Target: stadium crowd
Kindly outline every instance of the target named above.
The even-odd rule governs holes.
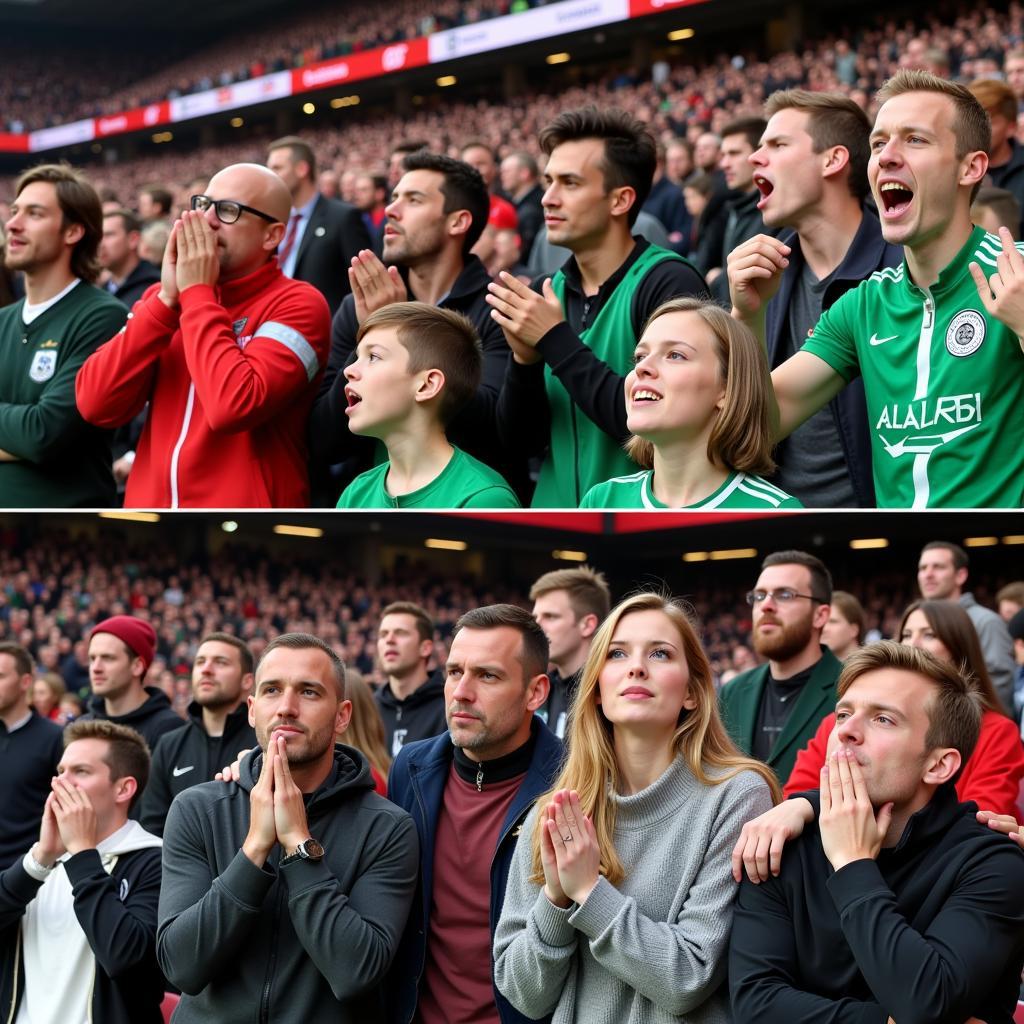
[[[803,550],[772,551],[716,617],[706,592],[692,605],[649,589],[615,602],[603,575],[588,566],[547,572],[519,592],[415,571],[370,585],[344,573],[231,548],[190,568],[151,551],[122,551],[120,564],[54,535],[0,565],[0,766],[12,796],[0,813],[0,915],[8,948],[23,950],[0,991],[5,1013],[36,1024],[75,1015],[154,1023],[173,1007],[175,1021],[324,1016],[370,1022],[564,1020],[571,1008],[610,1008],[615,1020],[811,1020],[853,1009],[864,1019],[1011,1021],[1024,962],[1024,829],[1017,827],[1024,770],[1024,581],[1003,585],[988,608],[975,600],[967,552],[945,540],[924,544],[916,566],[859,593],[835,590],[827,565]],[[84,686],[82,710],[49,700],[43,652],[62,641]],[[878,602],[894,639],[880,640],[863,607]],[[721,676],[709,661],[713,646],[739,663]],[[159,685],[174,670],[182,679],[170,698]],[[819,970],[811,953],[826,943],[830,953]],[[370,688],[354,666],[364,656]]]

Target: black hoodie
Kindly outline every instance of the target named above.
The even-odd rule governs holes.
[[[147,831],[162,836],[165,821],[171,802],[181,792],[203,782],[212,781],[217,771],[234,761],[240,752],[256,746],[256,735],[248,720],[248,707],[244,701],[228,715],[223,734],[213,738],[204,729],[201,706],[194,701],[188,706],[189,717],[184,725],[160,737],[153,754],[149,780],[142,798],[139,821]]]
[[[745,878],[740,888],[731,935],[728,974],[734,1020],[764,1024],[885,1024],[891,1018],[902,1024],[959,1024],[974,1016],[990,1024],[1012,1024],[1024,952],[1024,855],[1008,838],[976,822],[974,803],[959,804],[952,784],[938,788],[929,804],[911,817],[897,846],[882,850],[877,860],[860,859],[834,872],[825,856],[816,820],[784,850],[780,875],[755,886]],[[802,794],[817,807],[817,793]]]
[[[90,699],[87,712],[80,717],[85,720],[103,720],[133,728],[145,739],[151,751],[156,745],[157,740],[165,733],[181,727],[183,723],[182,719],[171,707],[170,702],[165,693],[157,687],[145,686],[147,698],[142,705],[125,715],[113,716],[106,714],[104,697],[94,695]]]
[[[444,678],[440,670],[434,670],[424,683],[402,701],[396,697],[387,683],[376,692],[375,699],[384,724],[387,747],[393,759],[404,745],[414,741],[430,738],[445,732],[448,728],[445,713]]]
[[[215,1021],[219,1024],[247,1024],[292,1021],[330,1021],[334,1024],[375,1024],[383,1019],[382,981],[393,958],[416,890],[419,845],[410,815],[375,793],[368,762],[355,748],[336,745],[333,774],[305,801],[310,832],[326,849],[323,861],[292,860],[281,866],[279,845],[260,869],[240,850],[250,823],[250,794],[262,767],[263,752],[242,761],[240,784],[206,783],[188,789],[173,802],[166,822],[157,943],[158,959],[167,979],[183,991],[174,1024]]]

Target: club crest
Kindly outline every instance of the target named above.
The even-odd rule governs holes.
[[[33,382],[42,383],[51,379],[55,373],[57,362],[57,352],[51,349],[44,351],[36,351],[29,368],[29,377]]]
[[[947,330],[945,344],[948,352],[952,355],[959,358],[970,356],[979,349],[984,340],[986,332],[986,325],[983,316],[975,310],[964,310],[957,314],[952,320]]]

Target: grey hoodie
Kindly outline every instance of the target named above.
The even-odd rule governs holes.
[[[183,991],[174,1024],[202,1021],[236,1024],[330,1021],[334,1024],[370,1024],[383,1019],[380,984],[393,958],[414,895],[418,868],[418,844],[412,820],[407,813],[376,794],[366,758],[353,748],[337,745],[333,774],[306,802],[310,833],[326,848],[323,862],[296,860],[278,868],[281,850],[275,847],[263,869],[255,866],[241,851],[250,821],[250,793],[262,768],[262,753],[242,761],[240,784],[205,783],[181,793],[172,803],[164,833],[163,881],[159,909],[157,954],[166,977]]]

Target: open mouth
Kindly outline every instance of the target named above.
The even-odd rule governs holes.
[[[635,404],[653,402],[657,402],[661,400],[662,396],[650,390],[644,389],[636,389],[631,396],[631,401]]]
[[[757,204],[758,209],[762,209],[768,198],[774,190],[774,183],[762,175],[754,175],[753,182],[761,194],[761,197]]]
[[[347,400],[347,407],[346,411],[350,411],[363,400],[361,396],[349,387],[346,387],[344,392]]]
[[[913,199],[914,192],[901,183],[895,182],[885,182],[879,186],[879,191],[883,216],[890,218],[896,218],[902,215],[909,207]]]

